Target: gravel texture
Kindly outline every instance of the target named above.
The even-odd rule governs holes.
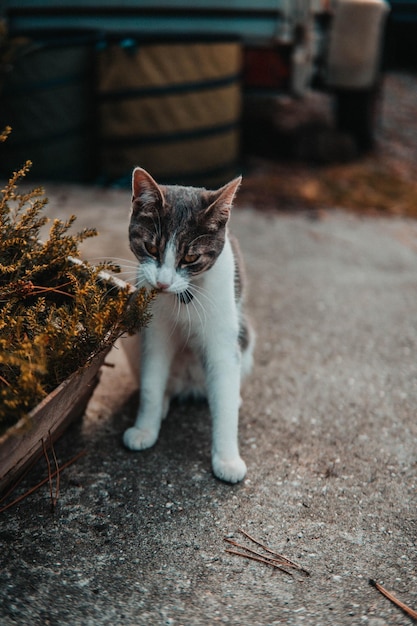
[[[257,331],[256,366],[243,391],[240,430],[241,452],[249,468],[246,481],[233,487],[214,479],[210,469],[210,420],[206,404],[175,405],[171,410],[154,449],[130,454],[121,444],[122,431],[132,423],[137,402],[122,350],[113,351],[108,360],[116,365],[106,370],[85,419],[73,425],[55,447],[61,464],[83,449],[87,454],[61,474],[59,501],[53,513],[47,486],[0,516],[0,624],[5,625],[203,625],[207,624],[399,626],[413,622],[368,583],[370,577],[382,583],[406,603],[417,609],[417,455],[417,307],[417,223],[403,218],[369,218],[338,211],[315,214],[260,213],[250,206],[236,208],[231,227],[242,243],[250,284],[249,305]],[[51,215],[61,217],[76,212],[79,226],[97,224],[102,236],[85,243],[87,257],[130,257],[127,246],[129,192],[53,185],[47,187]],[[269,566],[225,553],[225,536],[250,545],[237,529],[241,528],[305,567],[312,575],[294,574],[293,578]],[[15,495],[21,494],[45,475],[46,465],[41,461]]]

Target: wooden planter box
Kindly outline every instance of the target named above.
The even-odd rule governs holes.
[[[241,103],[241,45],[237,40],[202,39],[148,40],[129,36],[122,38],[117,35],[107,38],[106,45],[97,51],[97,77],[98,95],[97,99],[100,141],[99,146],[101,173],[107,180],[130,181],[132,163],[139,163],[161,182],[202,185],[212,187],[230,180],[236,173],[239,150]]]
[[[13,484],[30,464],[43,454],[43,441],[47,447],[61,436],[70,423],[83,415],[90,399],[99,381],[101,368],[107,355],[112,347],[112,343],[108,342],[103,349],[82,367],[72,374],[39,403],[29,414],[29,419],[22,419],[0,436],[0,494]],[[128,286],[132,294],[135,289],[119,278],[103,271],[99,275],[107,281],[113,283],[115,288],[121,289]],[[70,259],[75,263],[83,264],[79,259]]]
[[[13,483],[31,462],[43,453],[43,440],[47,446],[59,437],[73,420],[83,415],[89,400],[99,380],[99,371],[111,347],[109,345],[93,358],[88,364],[76,371],[40,402],[29,414],[30,424],[24,418],[0,437],[0,493]]]

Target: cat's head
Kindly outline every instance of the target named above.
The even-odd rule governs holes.
[[[234,197],[242,178],[237,178],[215,191],[192,187],[160,185],[142,168],[136,167],[133,173],[132,188],[132,209],[129,230],[130,247],[140,263],[139,276],[141,283],[164,292],[177,294],[182,302],[188,302],[192,297],[190,286],[193,278],[207,271],[213,266],[223,249],[226,235],[226,229]]]

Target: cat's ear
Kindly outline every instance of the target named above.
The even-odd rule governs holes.
[[[229,219],[234,198],[242,180],[241,175],[214,192],[210,192],[210,204],[204,213],[206,218],[214,225],[218,227],[226,225]]]
[[[132,179],[132,199],[133,207],[138,206],[145,208],[162,207],[164,200],[161,188],[147,171],[140,167],[136,167],[133,172]]]

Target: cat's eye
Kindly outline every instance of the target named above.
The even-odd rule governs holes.
[[[183,258],[184,263],[189,264],[191,264],[195,262],[199,257],[199,255],[197,254],[187,253]]]
[[[149,255],[153,256],[154,257],[157,255],[158,251],[158,247],[154,244],[146,242],[145,242],[144,246]]]

